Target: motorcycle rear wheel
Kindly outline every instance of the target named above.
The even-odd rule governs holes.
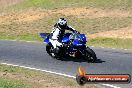
[[[49,55],[53,57],[52,53],[53,51],[53,47],[49,42],[46,46],[46,50]]]
[[[57,55],[54,51],[54,49],[52,45],[53,44],[48,43],[46,46],[46,50],[49,55],[54,58],[58,60],[62,59],[63,57],[63,52],[61,51],[60,50],[58,54]]]

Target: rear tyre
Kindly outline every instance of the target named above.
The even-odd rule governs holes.
[[[58,60],[62,60],[64,56],[64,48],[62,47],[57,47],[55,51],[55,58]]]
[[[62,59],[63,57],[63,51],[61,50],[64,50],[58,47],[55,49],[53,48],[52,44],[48,43],[46,46],[46,50],[49,55],[54,58],[58,60]]]
[[[84,58],[89,62],[90,62],[94,63],[97,59],[96,55],[94,51],[88,47],[85,51],[85,55]]]
[[[46,46],[46,50],[49,55],[53,57],[52,52],[53,54],[53,47],[49,42]]]

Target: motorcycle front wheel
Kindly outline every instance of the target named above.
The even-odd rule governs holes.
[[[84,57],[86,61],[87,60],[89,62],[90,62],[94,63],[97,59],[96,55],[94,51],[88,47],[85,51]]]

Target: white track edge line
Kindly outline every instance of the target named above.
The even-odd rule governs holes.
[[[103,84],[101,85],[108,86],[114,88],[122,88],[120,87],[114,86],[110,84]]]
[[[49,73],[58,75],[67,77],[72,78],[77,78],[75,76],[67,75],[68,74],[59,73],[51,71],[39,69],[30,67],[17,65],[4,63],[0,63],[4,65],[5,65],[18,67],[25,68],[27,69],[40,71]]]
[[[58,75],[67,77],[75,79],[77,77],[69,75],[61,73],[51,71],[39,69],[30,67],[17,65],[13,64],[4,63],[0,63],[1,64],[11,66],[24,68],[32,70],[40,71],[49,73]],[[113,88],[122,88],[120,87],[114,86],[110,84],[102,84],[100,85],[107,86]]]

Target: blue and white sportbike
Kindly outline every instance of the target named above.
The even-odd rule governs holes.
[[[84,59],[89,62],[95,62],[97,58],[95,52],[86,45],[86,38],[85,34],[82,34],[78,32],[73,32],[75,33],[65,33],[63,37],[61,38],[61,42],[63,45],[61,48],[59,53],[57,54],[54,52],[52,44],[49,42],[49,38],[50,34],[44,33],[40,33],[40,35],[44,40],[45,43],[47,43],[46,48],[47,53],[51,56],[57,59],[63,59],[65,57],[70,56],[78,58],[78,57]]]

